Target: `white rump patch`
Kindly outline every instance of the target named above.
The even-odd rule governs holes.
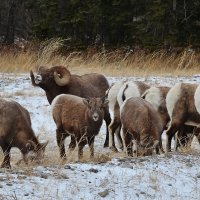
[[[114,108],[117,101],[117,96],[119,91],[123,84],[123,82],[116,82],[110,89],[108,92],[109,108],[110,108],[112,112],[114,112]]]
[[[122,87],[121,87],[117,96],[117,100],[119,104],[120,108],[123,102],[123,91],[125,96],[125,98],[126,100],[132,97],[139,97],[141,96],[137,83],[133,82],[128,82],[124,83]],[[128,88],[125,91],[125,93],[124,90],[126,86]]]
[[[170,119],[172,118],[172,114],[176,103],[179,99],[181,94],[181,83],[178,83],[170,89],[166,97],[166,105],[168,113],[170,117]]]
[[[200,114],[200,85],[199,85],[196,90],[194,96],[194,101],[197,112]]]
[[[161,103],[161,100],[160,89],[156,87],[152,87],[148,89],[145,93],[146,93],[145,98],[145,100],[152,104],[153,108],[154,107],[157,111]]]

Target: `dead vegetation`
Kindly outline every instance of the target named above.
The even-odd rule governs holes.
[[[80,74],[91,72],[101,72],[107,75],[116,76],[121,75],[119,76],[148,75],[164,75],[168,74],[179,75],[191,75],[199,72],[200,53],[188,48],[177,51],[178,50],[167,52],[166,50],[162,50],[148,53],[140,49],[136,50],[128,49],[130,50],[122,49],[109,51],[103,50],[98,51],[94,48],[90,48],[84,52],[79,51],[75,52],[59,53],[61,48],[64,49],[62,40],[58,39],[51,39],[53,40],[46,41],[41,44],[39,48],[34,48],[30,46],[16,53],[5,49],[0,51],[0,72],[27,72],[42,65],[52,66],[57,65],[62,65],[67,66],[74,72]]]

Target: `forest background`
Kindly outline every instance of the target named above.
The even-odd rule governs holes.
[[[122,66],[133,65],[133,60],[139,68],[149,67],[154,60],[153,68],[161,63],[167,63],[163,66],[163,70],[167,67],[175,69],[197,69],[200,58],[199,54],[200,40],[200,0],[0,0],[0,52],[5,52],[5,47],[14,50],[14,53],[21,51],[26,51],[32,49],[37,52],[41,47],[41,42],[47,41],[53,38],[58,38],[63,41],[61,47],[63,55],[67,56],[72,52],[79,52],[79,55],[86,52],[89,54],[88,58],[92,58],[91,54],[108,52],[106,53],[114,52],[101,59],[101,55],[98,54],[98,60],[101,60],[105,64],[114,60],[116,66],[116,60],[124,61],[129,58],[128,62]],[[120,67],[118,62],[117,68]]]

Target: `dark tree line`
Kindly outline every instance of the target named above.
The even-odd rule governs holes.
[[[130,46],[134,45],[147,48],[157,48],[183,46],[187,46],[200,47],[200,0],[0,0],[0,42],[6,44],[13,44],[15,38],[23,38],[27,40],[31,40],[36,39],[41,40],[56,37],[60,37],[66,40],[71,46],[79,48],[85,48],[90,45],[102,46],[102,44],[113,47],[128,45]]]

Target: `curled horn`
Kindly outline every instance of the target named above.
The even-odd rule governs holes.
[[[57,85],[62,86],[64,86],[68,84],[69,83],[71,74],[70,73],[66,68],[62,66],[57,66],[59,67],[55,67],[54,75],[54,79]]]

